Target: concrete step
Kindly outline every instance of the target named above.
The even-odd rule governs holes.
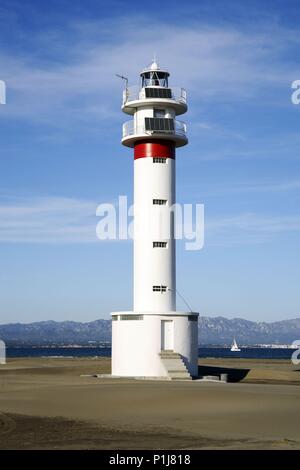
[[[172,380],[193,380],[187,369],[184,363],[180,354],[176,353],[172,351],[160,351],[160,357],[162,362],[168,374],[168,377]]]
[[[179,373],[175,374],[169,374],[169,378],[172,380],[192,380],[191,375],[186,372],[187,373],[177,374]]]
[[[171,380],[186,381],[191,381],[192,379],[192,377],[191,376],[179,377],[175,376],[170,378]]]
[[[189,378],[190,376],[187,371],[171,371],[170,373],[169,371],[169,376],[172,377],[183,377],[183,378],[188,376]]]
[[[179,365],[175,364],[174,364],[171,366],[168,365],[163,362],[164,366],[168,372],[169,373],[187,373],[187,369],[183,367],[179,367]]]
[[[161,351],[160,354],[161,357],[172,358],[176,358],[174,357],[181,358],[181,356],[177,353],[169,351]]]
[[[176,364],[174,363],[180,364],[180,368],[185,368],[185,366],[181,358],[180,357],[176,358],[169,358],[161,357],[165,364],[170,364],[168,365]]]

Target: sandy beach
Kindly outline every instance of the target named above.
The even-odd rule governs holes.
[[[48,358],[20,359],[8,359],[8,364],[0,367],[0,449],[300,449],[300,367],[292,366],[289,361],[277,360],[210,359],[202,360],[200,370],[204,373],[228,373],[231,384],[213,383],[117,379],[107,378],[103,379],[81,375],[110,373],[110,359],[66,358]]]

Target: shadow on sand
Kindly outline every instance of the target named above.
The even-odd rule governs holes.
[[[198,368],[198,375],[201,376],[217,376],[221,377],[221,374],[227,374],[227,381],[230,382],[239,382],[243,380],[247,375],[250,371],[252,369],[242,369],[226,367],[207,366],[203,366],[199,365]]]

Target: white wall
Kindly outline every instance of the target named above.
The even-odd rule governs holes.
[[[198,372],[198,359],[197,322],[188,320],[189,313],[185,312],[170,312],[162,315],[156,314],[143,314],[143,320],[124,320],[112,321],[112,375],[121,376],[144,376],[153,377],[168,376],[160,358],[159,353],[161,350],[161,321],[165,319],[174,321],[174,351],[181,355],[189,371],[193,376],[197,376]],[[140,312],[114,312],[113,315],[120,314],[137,314]]]
[[[153,205],[153,199],[166,199],[170,208],[175,202],[175,159],[168,158],[166,164],[153,163],[153,157],[137,158],[134,163],[134,195],[135,217],[134,262],[134,310],[157,312],[172,311],[176,309],[176,268],[175,251],[174,228],[168,213],[168,207]],[[167,286],[169,290],[165,293],[153,292],[152,285],[162,285]],[[168,248],[153,248],[153,241],[168,241]],[[171,236],[165,237],[164,228]]]

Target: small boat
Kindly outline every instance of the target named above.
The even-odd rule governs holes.
[[[236,341],[234,337],[234,339],[231,347],[231,351],[234,352],[238,352],[242,350],[238,347],[238,346]]]

